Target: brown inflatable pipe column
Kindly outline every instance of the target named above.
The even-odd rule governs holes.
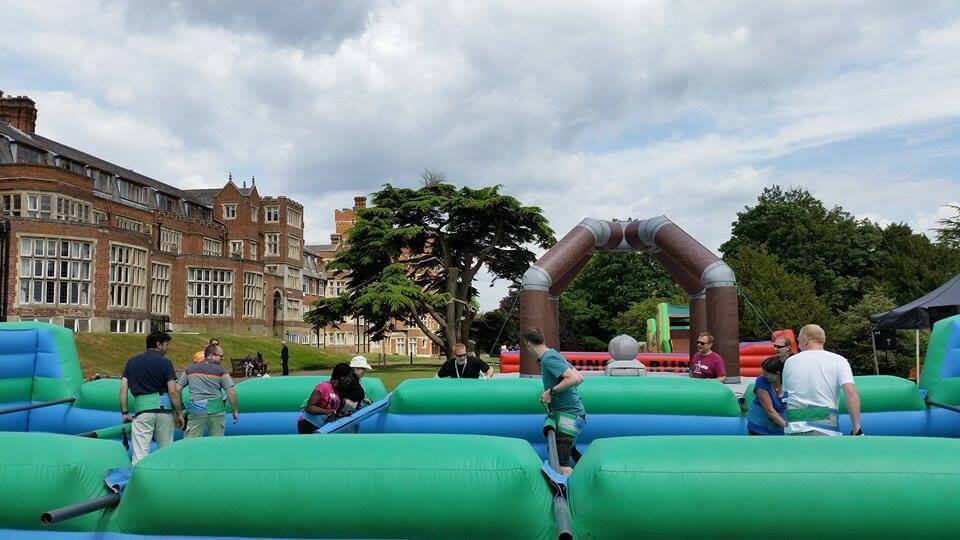
[[[521,331],[531,328],[540,328],[544,333],[547,347],[557,347],[559,343],[559,326],[554,314],[557,303],[546,290],[522,290],[520,297],[521,306],[520,315],[520,325]],[[529,374],[531,369],[535,369],[534,373],[539,373],[539,367],[536,356],[529,350],[521,337],[520,341],[521,355],[520,365],[522,374]]]
[[[653,238],[653,244],[661,249],[682,268],[689,272],[697,274],[706,289],[706,323],[707,331],[713,334],[715,342],[714,350],[723,357],[727,371],[725,383],[739,383],[739,352],[736,284],[734,275],[729,266],[679,227],[664,216],[644,220],[640,227],[641,237]]]
[[[736,285],[733,279],[733,273],[725,263],[718,261],[715,265],[704,271],[706,286],[706,311],[708,328],[714,337],[716,345],[715,350],[724,360],[726,368],[726,383],[740,383],[738,297]]]
[[[588,261],[596,246],[602,246],[611,239],[611,223],[589,218],[585,218],[550,249],[523,275],[520,300],[520,332],[537,327],[544,332],[547,347],[559,347],[559,310],[558,297],[572,278]],[[528,349],[521,338],[520,376],[530,376],[539,375],[540,371],[536,356]]]
[[[689,357],[692,361],[693,354],[698,350],[696,344],[700,334],[707,331],[706,296],[706,291],[704,290],[699,293],[688,297],[688,302],[690,318]]]

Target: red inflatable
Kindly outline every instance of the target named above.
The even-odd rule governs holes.
[[[687,353],[640,353],[635,357],[646,366],[648,372],[662,372],[685,373],[689,372],[689,359]],[[581,371],[603,371],[605,366],[612,358],[610,354],[605,352],[564,351],[560,353],[577,369]],[[501,353],[501,373],[514,373],[519,372],[519,351],[509,351]]]
[[[740,344],[740,370],[742,376],[756,377],[760,375],[762,361],[776,353],[772,340],[782,336],[786,337],[791,345],[792,352],[798,352],[792,329],[774,331],[770,341],[758,342],[745,342]],[[646,366],[648,372],[689,373],[689,358],[687,353],[640,353],[635,357]],[[601,352],[566,351],[561,353],[577,369],[583,371],[603,371],[606,364],[612,358],[609,353]],[[501,373],[514,373],[519,372],[520,351],[508,351],[501,353]]]

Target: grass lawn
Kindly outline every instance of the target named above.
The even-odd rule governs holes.
[[[432,378],[437,372],[438,367],[424,364],[414,364],[414,366],[404,365],[390,365],[385,368],[379,368],[375,365],[373,371],[367,373],[366,377],[374,377],[380,379],[383,383],[388,391],[392,392],[403,380],[414,378]]]
[[[198,334],[174,334],[167,356],[173,361],[175,368],[180,369],[191,363],[194,353],[205,348],[210,338],[217,335],[225,352],[224,366],[230,366],[227,360],[261,352],[268,365],[268,373],[275,375],[282,371],[279,357],[281,345],[279,339],[264,336],[202,333]],[[110,376],[119,376],[128,358],[143,351],[145,347],[145,334],[75,333],[75,339],[84,377],[99,373]],[[291,371],[312,371],[328,369],[339,362],[349,362],[353,354],[335,352],[313,346],[288,343],[289,353],[289,366]],[[406,357],[390,356],[386,359],[390,365],[406,361]],[[376,353],[367,355],[370,362],[376,367]]]
[[[191,363],[194,353],[205,348],[210,338],[217,335],[225,352],[224,366],[229,368],[229,359],[242,357],[260,351],[268,365],[268,372],[272,377],[282,372],[279,357],[281,345],[279,339],[265,336],[202,333],[198,334],[173,334],[173,340],[167,354],[178,370]],[[75,339],[82,369],[85,377],[98,373],[107,376],[119,376],[128,358],[143,351],[145,347],[145,334],[75,333]],[[381,379],[389,392],[405,379],[434,377],[441,362],[436,358],[414,358],[414,364],[410,366],[408,357],[392,355],[385,357],[386,366],[382,364],[376,353],[365,353],[373,368],[367,375]],[[290,357],[289,366],[292,374],[328,374],[333,365],[339,362],[349,362],[354,353],[340,353],[313,346],[288,343]],[[488,357],[484,357],[485,361],[497,367]]]

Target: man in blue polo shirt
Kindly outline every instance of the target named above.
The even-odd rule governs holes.
[[[171,361],[165,357],[171,338],[166,332],[154,331],[146,337],[146,351],[129,359],[124,367],[119,393],[123,423],[133,422],[131,432],[133,441],[132,464],[135,464],[149,453],[151,439],[156,438],[158,449],[172,443],[174,426],[183,427],[182,406],[176,382],[177,378]],[[134,414],[131,416],[127,398],[128,389],[134,397]]]

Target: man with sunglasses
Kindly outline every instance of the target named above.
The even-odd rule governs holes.
[[[495,371],[488,364],[475,356],[468,355],[466,346],[462,343],[456,343],[453,348],[453,353],[454,357],[449,359],[442,364],[436,376],[440,378],[477,379],[482,375],[488,379],[493,377]]]
[[[220,363],[224,354],[223,349],[218,345],[210,345],[206,348],[204,361],[189,365],[180,376],[177,382],[179,389],[190,386],[189,400],[185,408],[187,415],[185,438],[202,437],[205,428],[210,436],[223,436],[225,432],[225,393],[232,407],[233,423],[239,422],[238,404],[233,380]]]
[[[775,355],[779,358],[784,361],[791,356],[792,352],[791,341],[786,336],[777,336],[774,341]]]
[[[723,358],[717,353],[712,351],[712,347],[714,340],[713,336],[709,333],[704,332],[698,336],[697,345],[698,350],[693,356],[690,363],[690,378],[714,379],[722,382],[725,377],[725,364]]]

